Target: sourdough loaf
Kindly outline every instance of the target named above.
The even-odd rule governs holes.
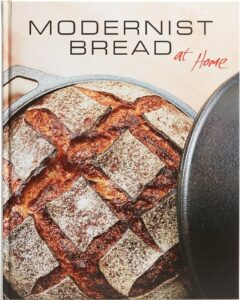
[[[106,80],[82,83],[57,90],[41,98],[12,120],[4,130],[4,206],[3,221],[4,243],[3,251],[4,263],[4,275],[11,286],[22,298],[31,300],[86,299],[171,299],[187,298],[188,292],[180,278],[184,268],[178,248],[178,237],[176,219],[176,183],[182,149],[193,121],[177,108],[161,97],[144,88],[126,82]]]

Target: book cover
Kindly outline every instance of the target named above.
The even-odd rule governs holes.
[[[157,2],[31,1],[3,1],[3,173],[2,194],[3,216],[3,299],[49,300],[104,299],[147,299],[238,298],[238,196],[239,192],[238,163],[239,33],[239,4],[235,2]]]

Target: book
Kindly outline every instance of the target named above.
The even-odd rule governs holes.
[[[2,187],[3,223],[3,296],[7,299],[74,299],[139,299],[238,298],[238,180],[238,108],[239,88],[238,17],[238,3],[230,2],[213,3],[209,2],[116,2],[58,1],[26,2],[9,1],[3,3],[3,181]]]

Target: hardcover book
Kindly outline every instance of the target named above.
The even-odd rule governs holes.
[[[3,225],[3,299],[50,300],[105,299],[147,299],[238,298],[238,136],[239,44],[238,2],[157,2],[20,1],[2,2],[3,10],[3,179],[2,187]]]

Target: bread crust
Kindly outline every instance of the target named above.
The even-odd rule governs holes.
[[[20,296],[29,300],[36,299],[75,299],[142,299],[178,298],[186,297],[187,291],[179,276],[184,269],[178,248],[175,201],[177,177],[183,146],[192,123],[191,119],[173,105],[152,92],[132,84],[118,81],[98,81],[82,83],[55,91],[43,97],[12,121],[4,131],[6,160],[10,163],[5,165],[5,184],[11,193],[7,193],[3,216],[3,229],[5,241],[5,265],[4,274],[13,288],[18,292]],[[21,151],[28,163],[24,163],[20,158]],[[8,164],[12,165],[11,172]]]

